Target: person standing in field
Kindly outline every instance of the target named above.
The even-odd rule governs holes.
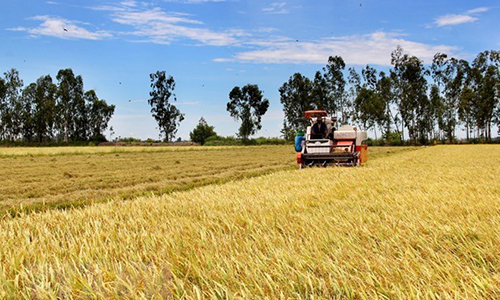
[[[303,145],[306,139],[304,136],[304,132],[302,130],[298,130],[295,139],[295,151],[297,152],[301,152],[303,147]]]

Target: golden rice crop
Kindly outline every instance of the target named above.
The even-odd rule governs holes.
[[[161,194],[177,190],[183,190],[202,185],[224,182],[230,179],[253,176],[296,166],[293,146],[254,146],[250,147],[194,147],[190,150],[180,149],[172,151],[172,147],[148,147],[79,147],[57,148],[0,148],[0,154],[12,149],[18,150],[0,158],[0,214],[7,209],[11,212],[22,210],[37,210],[55,207],[81,206],[91,202],[100,202],[113,198],[127,199],[150,193]],[[370,159],[394,151],[404,151],[411,148],[372,148]]]
[[[159,194],[170,191],[253,174],[258,174],[294,166],[294,152],[291,146],[266,147],[216,148],[202,151],[188,150],[163,150],[148,148],[143,153],[133,147],[123,147],[111,153],[102,152],[101,147],[80,147],[78,152],[65,152],[64,147],[60,150],[48,148],[25,148],[14,156],[0,157],[0,209],[39,208],[58,206],[81,205],[89,202],[112,198],[128,198],[153,192]],[[43,155],[25,156],[26,151],[30,153],[46,153]],[[88,154],[83,155],[88,150]]]
[[[275,146],[97,146],[68,146],[66,147],[0,147],[0,157],[25,156],[56,155],[74,155],[97,154],[115,153],[144,152],[168,152],[191,151],[206,151],[223,150],[247,148],[271,148]]]
[[[498,272],[500,219],[499,146],[439,146],[394,155],[374,160],[359,168],[333,168],[287,171],[220,185],[212,185],[158,197],[145,197],[130,201],[114,201],[68,211],[53,210],[0,220],[0,298],[95,299],[381,299],[498,299],[500,279]]]

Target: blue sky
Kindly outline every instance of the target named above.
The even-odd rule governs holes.
[[[0,15],[0,71],[17,68],[26,84],[45,74],[55,75],[60,68],[72,68],[75,73],[83,76],[86,89],[95,89],[98,96],[117,106],[111,123],[117,135],[157,139],[158,133],[147,103],[149,89],[149,74],[158,70],[165,70],[176,79],[177,107],[187,116],[177,135],[186,139],[202,115],[222,135],[235,135],[239,126],[225,110],[229,92],[235,86],[242,86],[248,83],[258,84],[271,103],[269,110],[263,121],[263,128],[257,135],[278,136],[283,121],[278,89],[293,73],[300,72],[309,76],[325,65],[329,55],[341,55],[349,66],[359,67],[369,63],[381,70],[388,69],[390,53],[399,43],[409,53],[429,62],[436,51],[471,60],[478,52],[500,48],[500,5],[499,1],[432,0],[407,1],[399,0],[377,1],[373,0],[259,1],[228,0],[82,1],[37,1],[3,0]]]

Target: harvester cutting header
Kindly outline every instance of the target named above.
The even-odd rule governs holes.
[[[305,119],[310,122],[305,134],[299,130],[295,142],[296,151],[299,152],[297,156],[297,162],[301,168],[313,166],[326,166],[330,165],[347,166],[358,166],[367,160],[367,145],[363,143],[367,138],[367,132],[360,130],[353,126],[347,125],[343,125],[336,129],[335,125],[337,121],[336,117],[329,116],[326,111],[318,110],[305,111]]]

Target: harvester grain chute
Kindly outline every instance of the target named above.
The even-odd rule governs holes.
[[[305,111],[305,117],[310,123],[303,138],[296,139],[296,143],[300,141],[301,145],[296,145],[296,150],[301,152],[297,156],[297,162],[301,168],[316,166],[327,166],[331,165],[344,166],[358,166],[367,161],[367,145],[363,143],[367,138],[367,132],[350,125],[343,125],[336,129],[335,127],[336,121],[336,117],[329,116],[326,111],[317,110]],[[320,134],[316,133],[318,126],[313,128],[316,123],[320,124],[323,123],[322,128],[326,127],[325,133]]]

